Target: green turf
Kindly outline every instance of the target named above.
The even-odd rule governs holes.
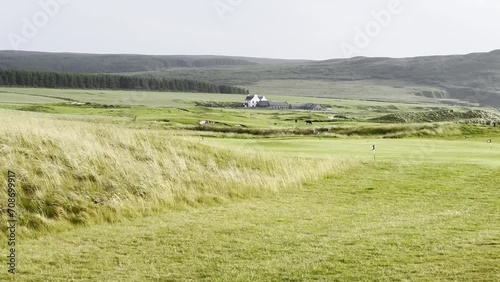
[[[377,164],[363,165],[346,173],[305,185],[299,189],[283,192],[275,197],[236,202],[230,204],[171,212],[131,222],[76,230],[19,242],[20,263],[16,281],[314,281],[499,281],[498,265],[500,229],[498,219],[500,193],[494,180],[499,177],[498,170],[472,165],[448,164],[403,165],[382,162]],[[7,276],[3,272],[0,277],[6,280]]]
[[[130,123],[133,117],[137,116],[137,123],[141,126],[155,125],[176,126],[197,126],[199,121],[204,120],[209,120],[218,123],[218,126],[233,127],[237,125],[242,125],[246,127],[261,128],[306,127],[303,119],[327,119],[329,115],[323,113],[289,112],[266,110],[240,109],[219,109],[200,107],[181,107],[177,108],[167,107],[139,107],[141,106],[127,107],[105,108],[98,106],[74,106],[63,104],[44,104],[42,105],[19,105],[15,106],[11,105],[3,106],[6,108],[27,111],[47,113],[65,115],[69,117],[81,116],[94,117],[110,117],[119,118],[121,122]],[[300,119],[301,123],[295,123],[294,119]]]
[[[372,145],[376,145],[375,159],[379,161],[402,161],[408,163],[418,162],[423,163],[437,163],[441,162],[462,163],[472,163],[490,166],[500,166],[500,137],[496,136],[492,140],[491,145],[487,143],[488,137],[472,137],[465,140],[457,138],[456,140],[402,139],[343,139],[339,140],[323,138],[294,138],[250,139],[215,139],[213,142],[271,152],[282,152],[288,154],[295,154],[322,157],[349,156],[356,157],[366,161],[374,160]]]

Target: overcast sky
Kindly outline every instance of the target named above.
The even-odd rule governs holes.
[[[0,0],[0,49],[63,52],[155,54],[164,55],[184,54],[189,55],[221,55],[318,60],[358,56],[371,56],[404,57],[439,54],[458,54],[489,51],[500,48],[500,1],[494,0],[166,0]]]

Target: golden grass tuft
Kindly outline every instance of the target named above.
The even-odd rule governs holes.
[[[21,231],[25,234],[66,229],[76,225],[88,225],[119,220],[141,216],[166,209],[224,202],[228,200],[263,196],[348,168],[357,162],[347,159],[323,159],[291,157],[275,154],[263,153],[253,150],[235,151],[222,147],[214,141],[201,142],[195,138],[177,135],[166,131],[128,128],[117,124],[99,124],[76,120],[63,120],[44,114],[23,113],[1,110],[0,117],[3,122],[0,132],[0,156],[2,179],[5,184],[9,168],[17,174],[18,209]],[[4,208],[7,202],[7,193],[0,193],[0,206]],[[2,221],[8,216],[3,212]]]

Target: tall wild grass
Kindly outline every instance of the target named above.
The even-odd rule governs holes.
[[[233,199],[261,197],[352,166],[356,161],[345,159],[311,159],[264,153],[252,150],[235,151],[221,146],[214,141],[204,141],[159,130],[135,129],[116,124],[99,124],[76,120],[61,120],[50,115],[0,110],[0,147],[1,179],[5,186],[7,182],[7,170],[15,171],[18,180],[17,193],[20,232],[26,235],[66,229],[78,225],[88,225],[116,221],[145,215],[167,209],[224,202]],[[6,221],[7,192],[0,194],[1,220]]]

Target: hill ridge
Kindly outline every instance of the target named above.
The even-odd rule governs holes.
[[[441,89],[444,93],[441,98],[455,99],[485,106],[500,107],[500,49],[488,52],[446,56],[442,55],[415,57],[411,58],[357,57],[350,59],[335,59],[323,61],[302,61],[221,56],[200,56],[178,55],[169,56],[147,55],[125,55],[111,54],[93,55],[69,53],[47,53],[16,51],[0,51],[0,68],[85,73],[120,73],[162,78],[187,79],[246,87],[264,80],[287,80],[291,79],[315,81],[320,80],[327,81],[396,80]]]

